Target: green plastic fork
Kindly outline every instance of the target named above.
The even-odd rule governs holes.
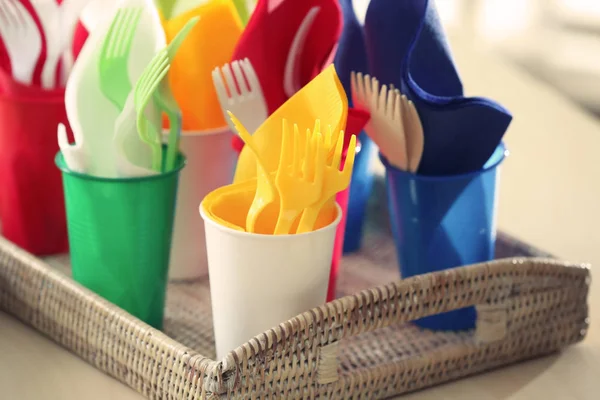
[[[109,29],[102,44],[101,52],[99,60],[99,77],[100,89],[104,96],[112,102],[119,111],[123,109],[132,87],[128,74],[128,63],[129,55],[136,29],[142,14],[142,7],[119,8]]]
[[[136,84],[134,91],[134,102],[137,115],[137,128],[140,139],[150,147],[152,151],[152,169],[160,172],[162,163],[162,155],[160,131],[157,131],[156,127],[149,127],[150,123],[145,114],[145,109],[162,80],[166,75],[170,67],[169,59],[155,58],[148,65],[143,72]],[[157,56],[161,54],[163,50]]]
[[[134,99],[137,115],[137,127],[141,140],[151,147],[153,154],[152,169],[162,171],[161,127],[151,126],[145,114],[145,110],[150,100],[154,98],[160,111],[166,113],[169,119],[170,127],[165,166],[165,172],[174,168],[179,144],[179,136],[181,129],[181,112],[171,92],[168,82],[164,79],[170,67],[172,60],[189,32],[198,21],[199,17],[194,17],[188,21],[167,47],[163,49],[153,58],[140,77],[136,84],[134,95]]]

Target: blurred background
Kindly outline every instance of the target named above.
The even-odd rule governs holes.
[[[545,81],[600,117],[600,0],[436,0],[439,11],[449,31],[468,30],[478,44],[498,53],[516,63],[535,77]]]

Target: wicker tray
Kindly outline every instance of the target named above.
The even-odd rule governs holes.
[[[219,361],[215,361],[208,280],[191,283],[170,283],[168,291],[164,333],[150,327],[69,279],[68,257],[39,260],[0,238],[0,308],[22,320],[90,363],[151,399],[248,398],[384,398],[428,387],[512,363],[551,353],[584,339],[588,325],[587,299],[590,280],[589,267],[554,260],[548,255],[503,235],[497,239],[497,261],[399,281],[394,247],[385,224],[387,217],[378,212],[379,220],[372,220],[362,252],[343,259],[339,281],[340,299],[304,313],[254,338]],[[477,328],[469,333],[433,332],[419,329],[408,322],[417,318],[472,305],[478,309]]]

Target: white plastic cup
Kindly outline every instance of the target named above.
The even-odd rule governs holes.
[[[341,208],[336,204],[337,216],[332,223],[316,231],[290,235],[269,235],[249,233],[232,229],[216,222],[209,217],[201,204],[200,213],[204,221],[208,259],[213,321],[217,359],[221,359],[253,337],[301,313],[325,303],[327,294],[336,230],[342,216]]]
[[[170,280],[193,280],[208,276],[208,266],[204,236],[205,232],[202,219],[198,216],[198,205],[207,194],[218,188],[232,183],[237,156],[231,145],[231,141],[233,134],[227,126],[223,128],[209,131],[183,132],[180,141],[180,150],[187,158],[186,168],[181,172],[178,190],[172,248],[170,257],[169,274]]]

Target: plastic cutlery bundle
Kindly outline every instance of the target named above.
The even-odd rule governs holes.
[[[272,232],[259,232],[276,235],[300,233],[313,231],[322,210],[329,204],[333,202],[336,194],[348,187],[352,172],[356,143],[356,136],[352,135],[348,148],[348,155],[342,166],[344,139],[344,132],[334,133],[330,125],[323,134],[319,120],[315,121],[314,128],[301,133],[297,124],[291,124],[286,120],[282,119],[282,144],[279,148],[267,146],[259,149],[251,135],[233,114],[229,113],[233,125],[248,147],[255,155],[257,162],[256,192],[246,218],[245,231],[255,232],[256,222],[268,206],[278,202],[279,210],[277,218]],[[263,155],[274,151],[279,152],[277,171],[273,174],[267,170]]]
[[[389,88],[385,85],[380,85],[377,79],[368,75],[352,72],[351,77],[351,88],[353,103],[359,109],[367,110],[370,114],[370,119],[366,125],[365,130],[369,136],[377,145],[380,151],[391,164],[402,170],[415,173],[419,166],[422,156],[424,141],[422,128],[418,114],[413,103],[400,93],[398,89]]]
[[[152,60],[136,84],[135,93],[135,103],[137,115],[137,126],[140,137],[152,150],[152,168],[158,172],[162,169],[171,170],[174,166],[176,156],[178,152],[179,135],[181,134],[181,112],[172,94],[168,83],[165,79],[171,63],[178,49],[189,32],[200,18],[196,17],[189,21],[165,49],[161,50]],[[159,120],[157,126],[156,121],[148,121],[146,113],[146,107],[151,100],[156,102],[159,111],[167,114],[170,126],[168,144],[165,164],[163,168],[162,155],[161,125]]]
[[[158,15],[151,0],[124,0],[114,11],[110,18],[98,25],[86,42],[74,67],[73,74],[67,85],[66,98],[66,108],[75,139],[75,144],[68,144],[61,128],[58,133],[59,143],[69,169],[91,175],[105,177],[129,177],[156,174],[173,168],[178,150],[178,137],[181,124],[180,112],[170,93],[166,77],[172,60],[179,46],[197,19],[190,20],[174,41],[167,47]],[[167,113],[172,121],[173,132],[166,150],[166,162],[163,162],[161,137],[163,112]]]
[[[33,75],[42,47],[42,41],[41,34],[38,30],[34,19],[22,3],[17,0],[0,0],[0,36],[7,50],[11,69],[14,79],[21,83],[30,84],[32,81]]]
[[[400,90],[411,101],[418,112],[424,136],[422,155],[417,173],[430,176],[455,175],[473,172],[481,169],[500,143],[512,119],[508,110],[492,100],[481,97],[468,97],[464,95],[461,79],[454,63],[436,8],[435,2],[431,0],[398,1],[394,0],[371,0],[367,10],[364,27],[370,74],[379,80]]]
[[[293,121],[303,130],[313,127],[314,121],[319,119],[324,126],[331,125],[334,132],[345,130],[348,113],[348,102],[343,88],[337,76],[334,65],[330,65],[320,73],[265,120],[253,134],[253,139],[262,151],[263,147],[269,146],[275,149],[280,149],[282,141],[281,130],[281,121],[285,119]],[[239,156],[235,174],[234,182],[239,182],[256,177],[256,165],[255,158],[251,151],[244,146]],[[272,172],[277,169],[279,161],[279,150],[270,152],[263,152],[264,162],[268,171]]]
[[[43,89],[48,90],[64,87],[72,65],[73,56],[71,52],[75,27],[84,9],[91,0],[64,0],[60,3],[54,0],[32,0],[25,2],[18,0],[0,0],[0,38],[7,50],[11,73],[16,81],[29,85],[40,84]],[[40,76],[33,76],[38,63],[42,63]],[[62,73],[58,76],[58,68],[60,64]]]
[[[64,60],[70,60],[70,56],[75,26],[84,8],[89,2],[89,0],[63,0],[59,5],[57,1],[39,0],[30,0],[33,7],[39,18],[45,36],[46,54],[41,76],[42,87],[49,89],[53,88],[60,84],[64,84],[64,82],[57,81],[56,69],[62,56]],[[71,65],[63,65],[63,67],[69,68]]]

